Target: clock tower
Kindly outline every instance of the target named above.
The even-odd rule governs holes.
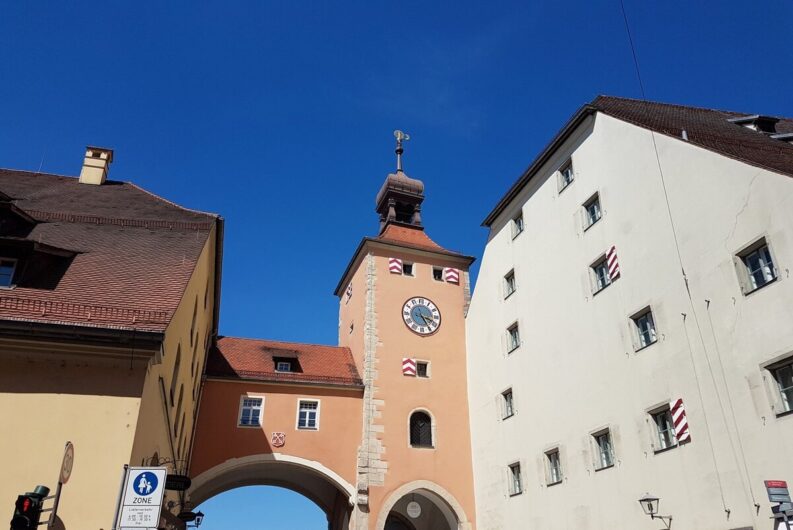
[[[465,316],[470,298],[469,267],[475,259],[443,248],[427,236],[421,221],[421,206],[424,199],[424,183],[407,176],[401,169],[402,141],[408,137],[397,130],[397,171],[387,176],[375,199],[380,223],[378,236],[363,238],[335,290],[339,300],[339,345],[349,347],[365,386],[361,425],[351,419],[349,429],[361,429],[361,442],[358,450],[356,495],[350,527],[359,530],[449,530],[475,529],[475,516],[467,392],[465,335]]]

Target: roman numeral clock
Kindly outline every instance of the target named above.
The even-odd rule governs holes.
[[[408,328],[415,333],[422,336],[426,336],[431,335],[437,331],[441,324],[441,315],[439,309],[431,300],[421,297],[414,297],[407,300],[404,304],[402,310],[402,318]]]

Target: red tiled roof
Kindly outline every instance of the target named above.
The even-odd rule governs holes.
[[[598,96],[592,102],[582,106],[555,136],[500,200],[483,222],[483,226],[489,226],[539,170],[549,157],[584,119],[588,115],[599,112],[652,131],[682,140],[682,131],[686,131],[689,143],[748,164],[793,177],[793,145],[765,134],[728,121],[733,118],[748,116],[742,113],[608,96]],[[777,133],[793,133],[793,119],[780,117],[775,126]]]
[[[14,205],[35,219],[37,223],[26,239],[77,252],[54,289],[18,287],[0,293],[0,320],[17,320],[46,323],[158,332],[164,331],[179,303],[211,230],[219,218],[214,215],[185,209],[128,183],[109,181],[102,185],[80,184],[76,178],[11,170],[0,169],[0,193],[10,196]]]
[[[308,383],[339,386],[362,387],[362,382],[355,366],[350,348],[321,345],[229,337],[220,337],[217,342],[217,346],[210,351],[206,372],[209,377],[239,378],[281,383]],[[275,358],[297,359],[301,372],[275,372]]]
[[[421,229],[402,226],[394,224],[388,224],[385,229],[376,239],[385,242],[397,244],[406,244],[412,247],[430,250],[446,250],[429,238],[425,232]]]

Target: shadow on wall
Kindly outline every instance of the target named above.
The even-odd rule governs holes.
[[[140,397],[146,373],[145,365],[137,362],[130,368],[131,363],[119,360],[96,362],[88,357],[84,360],[66,360],[40,355],[23,358],[10,355],[4,362],[3,369],[0,373],[0,393],[37,394],[61,394],[92,395],[122,397]]]

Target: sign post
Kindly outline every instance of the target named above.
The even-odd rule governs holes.
[[[765,484],[770,502],[780,503],[776,506],[772,506],[773,517],[775,520],[775,530],[791,530],[790,517],[793,516],[793,506],[786,481],[776,480],[766,480]]]
[[[54,498],[54,503],[47,522],[47,529],[52,529],[56,521],[58,508],[63,485],[67,483],[71,475],[73,466],[74,456],[74,445],[68,440],[66,444],[61,468]]]
[[[160,517],[166,482],[167,468],[163,467],[126,467],[122,485],[116,520],[114,524],[114,530],[156,530],[159,525]]]

